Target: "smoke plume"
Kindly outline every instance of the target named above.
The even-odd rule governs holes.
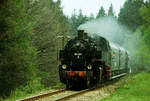
[[[131,31],[130,31],[122,25],[118,23],[117,19],[113,17],[104,17],[99,19],[98,19],[86,22],[86,23],[79,26],[78,29],[79,30],[84,30],[91,36],[92,36],[96,35],[101,36],[105,38],[110,42],[117,43],[115,44],[123,45],[124,41],[129,39]]]
[[[94,37],[95,35],[98,36],[96,35],[103,37],[109,41],[111,43],[115,44],[117,46],[122,47],[128,51],[129,57],[130,62],[129,63],[133,70],[133,66],[135,71],[136,69],[136,63],[137,65],[139,61],[139,57],[136,54],[138,51],[139,50],[140,38],[138,34],[139,33],[141,32],[139,31],[133,32],[127,29],[128,28],[124,26],[118,22],[116,18],[112,17],[104,17],[99,19],[98,19],[86,22],[86,23],[79,26],[78,29],[79,30],[83,30],[88,33],[89,36]]]

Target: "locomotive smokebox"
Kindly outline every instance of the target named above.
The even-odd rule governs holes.
[[[78,39],[86,39],[88,35],[88,33],[87,33],[83,30],[78,30]]]

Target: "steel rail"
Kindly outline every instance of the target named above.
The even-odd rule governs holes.
[[[104,87],[104,84],[106,83],[102,83],[102,84],[94,86],[94,87],[87,89],[79,91],[70,95],[65,96],[54,101],[64,101],[69,100],[69,99],[77,96],[83,94],[94,90],[97,89]],[[108,85],[108,81],[107,84],[105,85]],[[110,83],[109,82],[109,84],[110,84]]]
[[[87,89],[80,91],[67,96],[60,98],[54,101],[65,101],[73,97],[75,97],[81,94],[83,94],[89,91],[91,91],[91,89]]]
[[[60,90],[52,92],[42,94],[30,97],[24,99],[18,100],[16,101],[33,101],[38,100],[42,98],[51,96],[62,92],[66,91],[66,89],[61,89],[63,90]]]

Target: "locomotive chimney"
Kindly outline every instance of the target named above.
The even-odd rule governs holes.
[[[81,39],[86,39],[88,35],[88,33],[83,30],[78,30],[78,38]]]
[[[78,39],[83,39],[84,37],[84,30],[78,30]]]

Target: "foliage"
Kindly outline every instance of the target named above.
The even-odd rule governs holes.
[[[113,5],[111,4],[108,11],[108,16],[114,16]]]
[[[83,15],[81,10],[79,10],[79,14],[78,16],[74,10],[74,12],[71,17],[71,18],[68,19],[69,22],[72,28],[73,36],[77,36],[77,30],[80,25],[84,23],[90,19],[91,21],[93,19],[92,14],[90,18],[88,18],[88,17]]]
[[[131,101],[149,101],[150,97],[149,95],[150,87],[149,88],[150,82],[150,77],[149,73],[143,73],[145,72],[135,75],[131,75],[127,77],[126,77],[122,80],[121,81],[118,88],[117,88],[115,93],[112,94],[106,98],[105,98],[100,101],[128,101],[126,100]]]
[[[61,6],[61,0],[57,0],[57,3],[52,0],[0,0],[0,96],[7,96],[11,93],[11,97],[15,99],[31,93],[34,93],[44,88],[43,86],[48,87],[54,85],[54,88],[60,88],[65,86],[58,82],[58,66],[59,62],[56,61],[58,52],[58,50],[63,48],[61,44],[63,40],[56,36],[64,36],[66,43],[68,35],[73,36],[77,36],[77,29],[79,26],[87,21],[95,19],[93,13],[88,17],[82,14],[82,12],[80,9],[78,16],[75,11],[71,17],[72,18],[68,18],[63,14]],[[137,67],[141,71],[146,70],[150,71],[149,67],[150,63],[150,32],[150,3],[148,0],[145,4],[143,0],[127,0],[123,6],[120,11],[118,20],[134,32],[132,39],[133,39],[135,50],[132,51],[133,58],[131,58],[132,66]],[[98,13],[96,18],[106,16],[105,10],[102,6]],[[112,3],[109,8],[107,16],[115,16]],[[134,88],[130,88],[130,84],[125,86],[134,96],[135,96],[131,90],[136,91]],[[139,81],[133,80],[132,84],[137,83],[142,80],[140,76],[136,76],[140,78]],[[120,89],[120,91],[116,91],[120,94],[124,94],[120,92],[125,92],[126,94],[124,98],[126,98],[127,92]],[[143,74],[143,79],[148,78],[147,74]],[[145,90],[140,84],[141,88],[140,90]],[[131,99],[134,97],[130,95]],[[42,85],[40,82],[42,79]],[[143,82],[146,84],[148,82]]]
[[[144,23],[143,22],[142,29],[143,27],[143,32],[142,35],[143,33],[143,38],[147,46],[149,46],[149,50],[150,48],[149,44],[150,42],[150,32],[149,34],[150,30],[150,1],[149,3],[147,2],[144,7],[143,5],[140,10],[140,14]]]
[[[149,47],[150,40],[149,42],[150,36],[149,32],[150,30],[150,6],[148,5],[150,5],[148,2],[140,8],[139,12],[142,19],[143,23],[136,31],[134,37],[135,42],[134,43],[133,41],[135,50],[136,51],[132,52],[132,56],[133,55],[131,60],[132,64],[135,64],[131,66],[134,67],[134,72],[135,70],[138,71],[150,71],[149,64],[150,66],[150,45]]]
[[[21,85],[25,85],[25,84],[36,76],[36,50],[32,45],[31,38],[32,40],[33,23],[31,22],[29,22],[30,17],[31,16],[26,13],[26,4],[25,0],[2,0],[0,4],[0,95],[9,95],[11,91]]]
[[[91,13],[89,19],[90,20],[94,20],[95,18],[93,14],[94,13]]]
[[[97,18],[103,17],[106,16],[105,10],[104,9],[102,5],[96,17]]]
[[[55,89],[60,89],[65,88],[65,84],[61,83],[62,82],[57,82],[55,86],[51,87]]]
[[[142,31],[141,36],[141,40],[142,40],[139,52],[139,54],[141,58],[142,63],[141,63],[142,65],[141,66],[147,70],[147,69],[150,70],[149,67],[150,63],[149,59],[150,61],[150,44],[149,46],[150,40],[150,32],[149,34],[150,30],[150,2],[146,2],[148,3],[144,3],[146,4],[142,6],[140,10],[140,14],[141,16],[143,21],[143,25],[141,27],[141,33]]]
[[[39,78],[37,78],[28,82],[27,83],[25,86],[21,86],[17,87],[14,91],[12,91],[9,98],[3,100],[6,101],[16,101],[16,100],[24,98],[32,95],[38,93],[45,88],[43,87],[45,86],[41,85],[41,81],[40,83],[41,79]]]
[[[34,13],[34,18],[38,17],[37,23],[35,27],[33,42],[38,51],[38,69],[40,70],[39,75],[41,78],[42,76],[42,84],[46,85],[44,86],[46,87],[50,86],[55,85],[58,80],[58,63],[57,59],[58,49],[60,49],[62,39],[60,39],[56,36],[63,36],[67,37],[71,32],[70,30],[70,26],[67,21],[67,19],[63,14],[62,9],[60,6],[61,1],[59,0],[57,2],[53,2],[53,0],[41,0],[36,2],[35,6],[33,6],[33,10],[35,11],[31,11]],[[35,9],[37,10],[34,10]]]
[[[149,68],[150,62],[149,63],[150,57],[150,45],[149,47],[150,40],[149,42],[150,36],[149,32],[150,30],[150,26],[149,28],[150,22],[150,10],[149,1],[145,2],[142,0],[127,0],[124,5],[120,10],[119,16],[118,20],[132,31],[133,31],[132,38],[131,37],[129,41],[130,43],[132,42],[133,44],[130,50],[130,63],[133,70],[132,71],[136,72],[141,71],[145,71],[150,70]],[[131,44],[128,45],[131,46]]]
[[[144,1],[142,0],[126,0],[126,1],[123,6],[120,10],[120,12],[118,16],[119,16],[118,19],[121,23],[127,26],[130,30],[135,31],[136,31],[137,28],[141,25],[142,25],[142,21],[141,17],[139,13],[139,10],[144,3]]]

